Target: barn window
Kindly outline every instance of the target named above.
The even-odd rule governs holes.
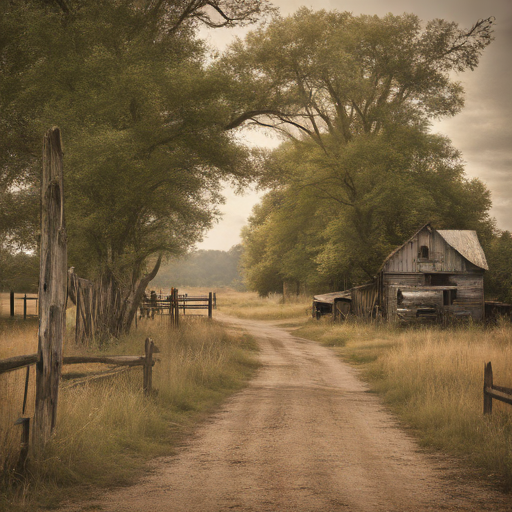
[[[419,257],[422,259],[428,259],[429,257],[429,250],[428,246],[421,246],[420,249]]]
[[[448,306],[453,304],[457,297],[457,291],[456,289],[453,289],[449,290],[443,290],[443,305]]]

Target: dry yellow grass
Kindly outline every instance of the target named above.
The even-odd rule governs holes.
[[[31,455],[28,485],[15,485],[14,474],[4,471],[4,494],[0,496],[0,510],[32,510],[38,504],[53,506],[72,490],[85,485],[107,486],[125,483],[139,473],[148,458],[171,453],[176,443],[203,415],[227,396],[242,386],[258,365],[253,355],[254,343],[242,333],[229,334],[218,324],[203,318],[183,318],[179,330],[169,326],[168,317],[158,316],[153,320],[143,320],[130,335],[102,350],[103,354],[143,354],[144,339],[151,336],[161,351],[154,356],[161,360],[154,366],[153,385],[157,391],[150,399],[142,395],[142,368],[136,368],[118,376],[73,387],[71,377],[102,368],[92,365],[67,365],[60,391],[57,427],[54,436],[43,453]],[[19,449],[19,428],[12,425],[21,412],[25,372],[21,370],[0,377],[0,396],[3,400],[0,424],[0,453],[12,454],[3,458],[3,469],[13,468]],[[18,353],[28,353],[34,349],[34,333],[28,325],[20,326]],[[67,340],[64,353],[98,353],[98,348],[79,349]],[[26,414],[33,416],[33,399]],[[1,358],[13,355],[4,349]],[[0,347],[6,345],[0,336]],[[23,331],[26,335],[23,346]],[[34,381],[31,374],[32,391]]]
[[[292,318],[306,318],[311,315],[311,297],[302,295],[294,297],[288,297],[284,300],[282,294],[271,294],[267,297],[259,297],[257,293],[253,292],[237,292],[233,290],[227,289],[217,293],[217,307],[221,311],[239,318],[265,320],[280,320]]]
[[[495,479],[499,479],[507,489],[512,489],[512,406],[493,401],[493,416],[483,416],[483,377],[484,363],[492,361],[495,384],[512,388],[512,326],[508,321],[491,328],[473,324],[443,329],[434,326],[414,329],[401,329],[390,326],[353,322],[338,324],[311,321],[296,334],[315,339],[335,349],[340,356],[361,368],[363,377],[370,382],[373,390],[379,393],[404,422],[414,428],[421,442],[426,446],[437,448],[463,458]]]

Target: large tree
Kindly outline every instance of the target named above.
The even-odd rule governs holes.
[[[281,192],[281,205],[270,212],[264,223],[253,223],[245,235],[247,244],[266,255],[266,273],[272,275],[267,263],[277,261],[283,280],[304,275],[315,282],[318,275],[324,274],[331,286],[366,280],[374,274],[385,255],[424,222],[433,221],[437,227],[486,230],[493,228],[487,213],[491,204],[488,192],[480,181],[465,178],[461,157],[447,139],[429,132],[432,119],[455,115],[463,106],[463,88],[453,77],[454,73],[476,68],[483,49],[492,41],[492,19],[482,20],[469,29],[461,29],[454,23],[436,19],[423,25],[416,15],[356,16],[346,13],[302,9],[292,16],[275,19],[270,25],[249,34],[244,41],[237,41],[226,53],[220,66],[235,77],[238,102],[244,105],[228,126],[250,125],[271,128],[291,141],[274,152],[267,164],[267,177],[261,183]],[[261,251],[263,232],[268,234],[265,251]]]
[[[265,0],[75,0],[15,0],[1,5],[0,20],[0,182],[4,191],[3,204],[35,196],[41,162],[41,139],[48,126],[57,125],[62,129],[65,154],[65,185],[69,240],[69,259],[78,274],[100,282],[119,299],[121,305],[108,322],[108,332],[115,335],[129,328],[138,302],[149,280],[156,274],[163,254],[180,254],[196,242],[218,213],[221,180],[231,180],[242,186],[252,175],[251,154],[225,129],[231,115],[225,97],[225,78],[207,66],[207,49],[196,36],[196,28],[201,22],[213,27],[250,23],[270,9]],[[2,215],[11,240],[24,233],[20,227]],[[35,241],[26,236],[18,240],[28,246]]]

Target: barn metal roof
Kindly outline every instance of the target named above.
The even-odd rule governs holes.
[[[466,259],[478,267],[487,270],[489,269],[484,252],[479,242],[476,231],[472,230],[437,230],[437,233],[452,247]]]

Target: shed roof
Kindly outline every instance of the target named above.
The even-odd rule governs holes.
[[[445,241],[465,258],[476,266],[483,269],[487,270],[489,269],[484,252],[479,242],[476,231],[472,230],[437,230],[437,232]]]
[[[335,292],[319,295],[314,296],[314,301],[317,302],[328,303],[333,304],[336,299],[346,298],[347,299],[351,299],[351,290],[345,290],[347,291]]]

